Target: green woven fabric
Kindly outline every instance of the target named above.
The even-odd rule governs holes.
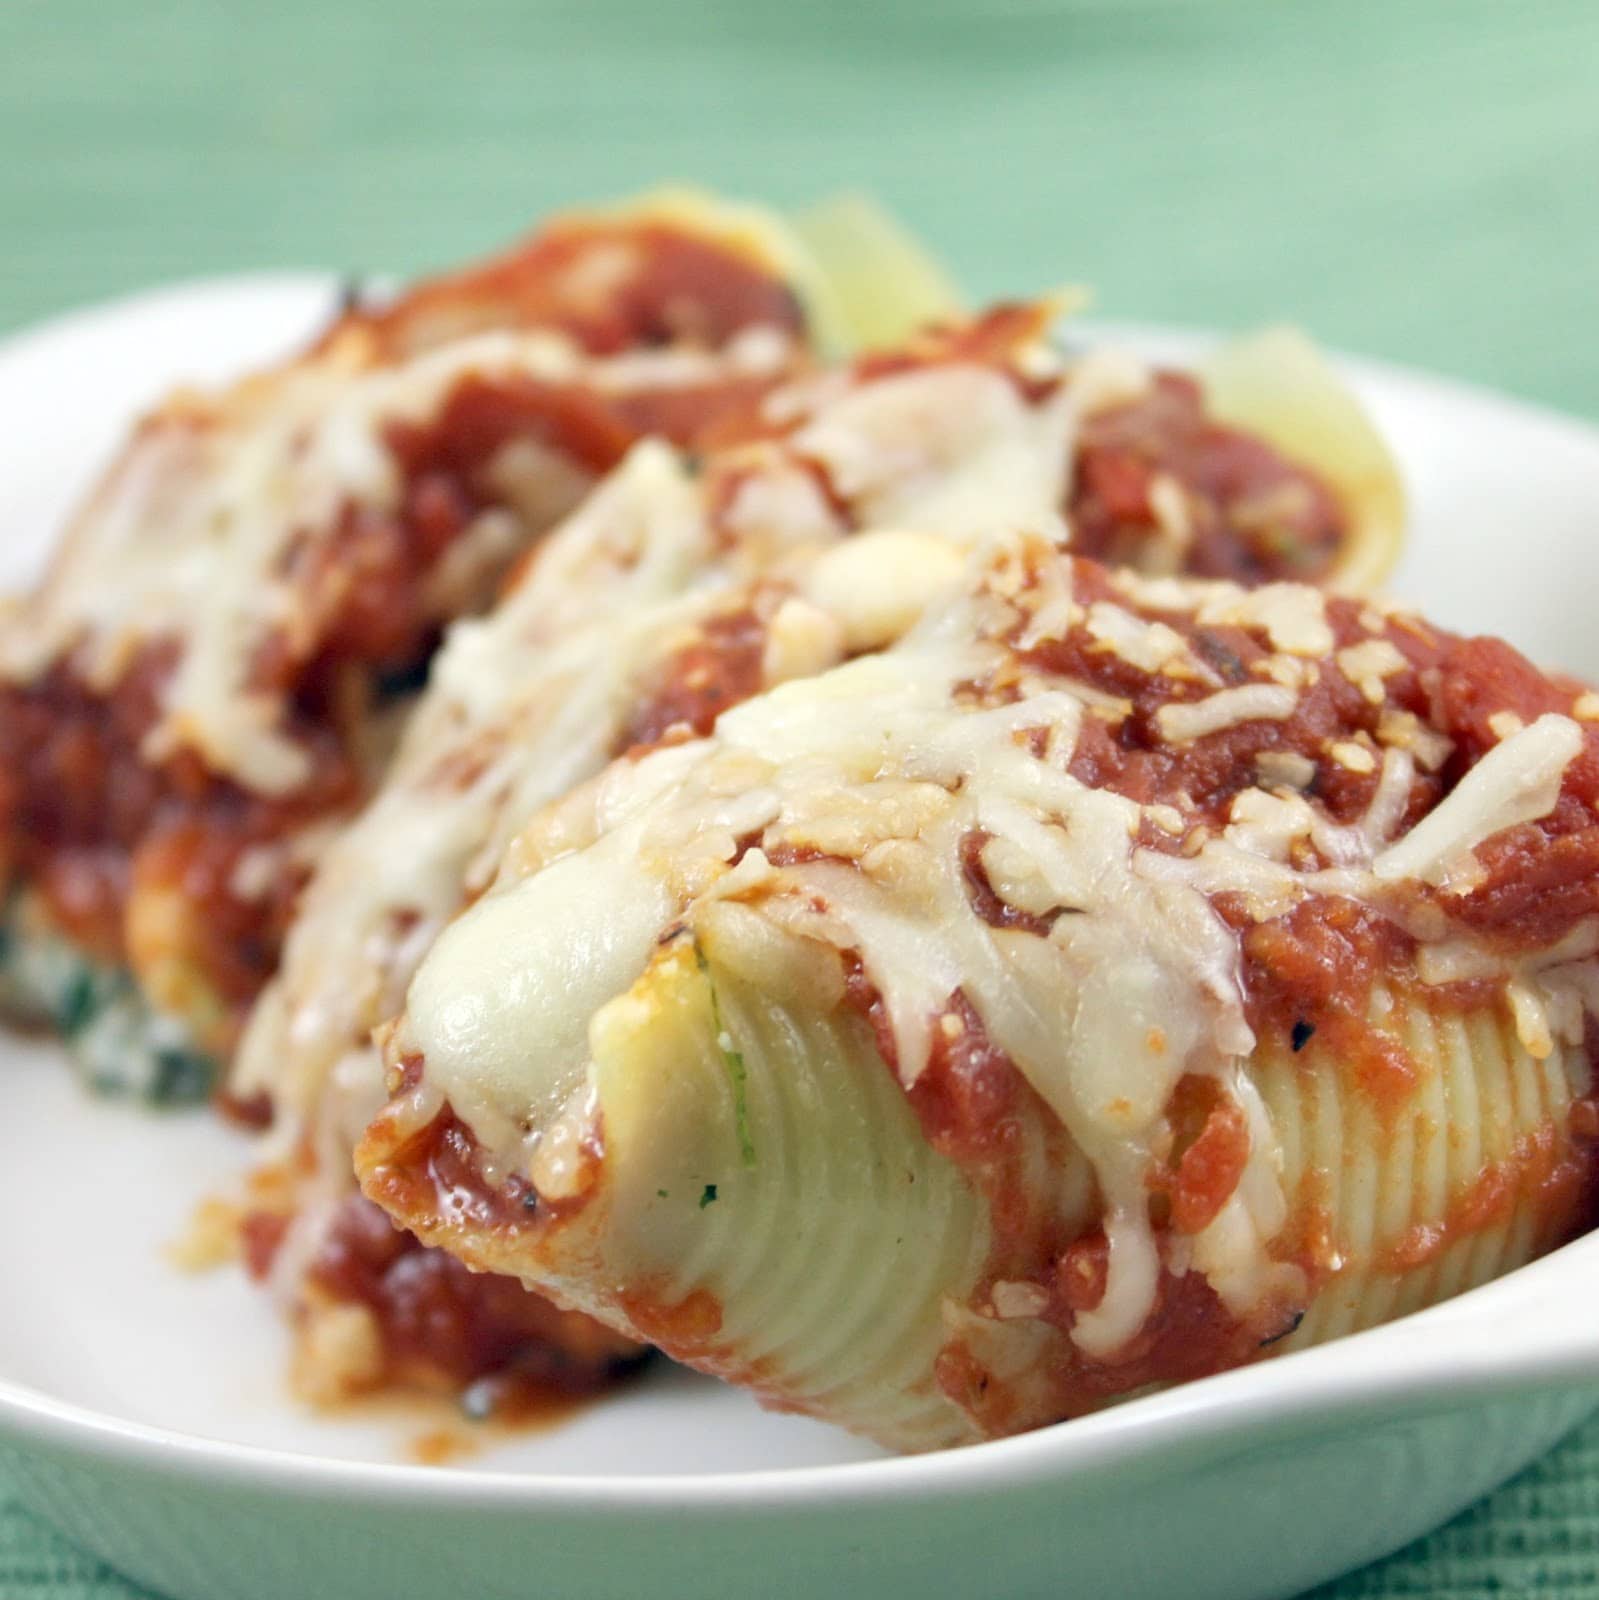
[[[5,1480],[0,1479],[0,1595],[6,1600],[122,1600],[149,1595],[80,1550],[20,1507]]]
[[[1592,0],[1225,0],[1122,4],[1114,0],[469,0],[290,0],[226,9],[184,0],[0,0],[0,331],[89,299],[180,276],[265,266],[418,269],[508,238],[546,207],[681,177],[786,203],[849,185],[877,192],[931,239],[980,296],[1070,279],[1098,283],[1105,314],[1230,325],[1291,316],[1333,343],[1431,367],[1599,417],[1594,321],[1599,297],[1599,6]],[[1599,1424],[1449,1529],[1321,1596],[1599,1596]],[[53,1600],[134,1592],[20,1512],[0,1479],[0,1598]]]

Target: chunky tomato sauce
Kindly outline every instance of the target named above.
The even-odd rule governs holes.
[[[526,1407],[539,1393],[588,1391],[604,1386],[641,1358],[643,1349],[579,1313],[563,1311],[511,1278],[476,1269],[406,1232],[372,1201],[353,1195],[342,1203],[306,1277],[311,1293],[340,1302],[362,1304],[372,1313],[381,1335],[385,1369],[378,1383],[401,1382],[436,1387],[471,1388],[500,1414]],[[478,1148],[468,1128],[447,1110],[410,1139],[371,1188],[395,1218],[448,1216],[453,1243],[465,1233],[499,1235],[524,1227],[550,1212],[526,1181],[513,1176],[497,1188],[483,1181]],[[280,1236],[269,1237],[250,1261],[257,1276],[265,1276]]]
[[[386,1155],[382,1165],[366,1178],[366,1189],[390,1215],[444,1240],[451,1251],[479,1267],[472,1284],[496,1283],[502,1287],[474,1302],[472,1318],[487,1317],[488,1328],[465,1327],[445,1341],[427,1372],[464,1373],[457,1351],[463,1348],[505,1349],[505,1339],[537,1314],[505,1295],[524,1295],[513,1278],[493,1276],[494,1262],[515,1260],[517,1234],[557,1224],[582,1206],[583,1198],[551,1205],[516,1177],[495,1185],[484,1176],[480,1149],[470,1131],[447,1109]],[[722,1308],[714,1295],[701,1287],[685,1295],[665,1284],[634,1280],[608,1289],[619,1314],[644,1338],[705,1370],[754,1392],[764,1406],[782,1411],[796,1408],[780,1374],[763,1357],[751,1361],[722,1339]],[[590,1375],[596,1385],[639,1361],[645,1348],[575,1313],[555,1313],[559,1319],[539,1334],[554,1350],[517,1352],[512,1360],[541,1374],[553,1370],[557,1384]],[[339,1296],[376,1304],[369,1291],[341,1273],[337,1279]],[[511,1393],[504,1377],[519,1367],[492,1368],[495,1400]],[[402,1070],[413,1082],[421,1061],[412,1057]],[[473,1380],[471,1394],[481,1392],[482,1377]],[[330,1280],[323,1274],[315,1280],[325,1288]],[[430,1258],[440,1253],[429,1248],[420,1252]]]
[[[173,954],[202,973],[225,1006],[246,1004],[271,972],[296,885],[292,870],[280,868],[255,892],[244,894],[234,880],[241,861],[252,844],[283,841],[305,822],[353,803],[361,789],[359,774],[330,715],[322,680],[307,680],[290,717],[290,727],[313,764],[309,784],[286,800],[268,800],[210,773],[191,752],[152,764],[141,753],[142,739],[158,718],[158,693],[173,664],[169,649],[150,647],[107,696],[88,689],[67,666],[59,666],[28,688],[0,686],[0,815],[12,874],[36,887],[60,928],[90,953],[113,964],[127,960],[124,911],[133,888],[169,894],[186,903],[191,915],[169,930]]]
[[[695,638],[681,646],[658,668],[616,745],[615,754],[653,746],[669,738],[707,736],[720,713],[751,697],[763,688],[763,663],[768,620],[753,606],[708,618]]]
[[[1232,1316],[1200,1275],[1163,1268],[1153,1310],[1136,1337],[1108,1358],[1089,1358],[1066,1338],[1078,1314],[1097,1306],[1105,1291],[1107,1248],[1101,1228],[1059,1216],[1053,1199],[1021,1166],[1028,1126],[1054,1133],[1053,1165],[1065,1159],[1066,1135],[1010,1058],[993,1043],[974,1007],[958,992],[935,1027],[929,1060],[907,1094],[929,1143],[966,1171],[987,1202],[994,1232],[989,1261],[972,1300],[980,1305],[995,1297],[995,1286],[1024,1286],[1035,1294],[1028,1315],[1051,1325],[1063,1336],[1049,1344],[1043,1370],[1027,1374],[1025,1396],[991,1370],[960,1336],[951,1340],[937,1359],[936,1378],[947,1395],[971,1414],[985,1432],[999,1434],[1061,1416],[1075,1415],[1148,1384],[1177,1382],[1239,1365],[1292,1326],[1291,1312],[1270,1306],[1245,1324]],[[1164,1261],[1175,1238],[1200,1231],[1232,1193],[1249,1149],[1241,1115],[1204,1080],[1185,1078],[1171,1113],[1178,1141],[1152,1184],[1151,1211]],[[857,968],[846,998],[871,1021],[881,1046],[887,1030],[878,996]]]
[[[1067,505],[1073,552],[1114,566],[1256,583],[1273,580],[1318,582],[1333,568],[1351,532],[1351,511],[1314,472],[1283,457],[1272,444],[1207,417],[1201,385],[1188,374],[1160,370],[1146,396],[1093,414],[1081,425]],[[926,329],[897,350],[864,354],[849,369],[856,385],[965,362],[992,367],[1004,375],[1030,404],[1041,404],[1060,386],[1060,377],[1030,375],[1017,359],[1047,332],[1051,314],[1035,304],[1002,305],[971,321]],[[713,448],[784,436],[803,424],[805,415],[775,417],[752,407],[710,429],[705,442]],[[845,524],[854,520],[851,508],[818,463],[808,463]],[[1169,515],[1183,524],[1176,532],[1164,524]]]
[[[1346,517],[1334,495],[1311,472],[1291,463],[1264,441],[1208,419],[1200,383],[1183,373],[1160,372],[1146,398],[1093,415],[1084,424],[1070,506],[1074,551],[1109,564],[1148,567],[1151,547],[1170,541],[1165,570],[1250,583],[1276,578],[1315,582],[1334,564],[1347,530]],[[1155,498],[1161,477],[1180,490],[1184,529],[1179,537],[1163,527]]]
[[[353,1196],[343,1204],[307,1277],[310,1284],[335,1300],[366,1305],[378,1322],[388,1371],[385,1380],[463,1388],[489,1378],[500,1405],[515,1405],[514,1390],[572,1392],[604,1387],[640,1358],[640,1348],[578,1313],[562,1311],[509,1277],[473,1272],[443,1250],[428,1248],[397,1227],[373,1202]]]
[[[1158,713],[1170,705],[1201,701],[1224,689],[1271,683],[1262,670],[1273,653],[1263,634],[1253,628],[1198,624],[1188,612],[1159,613],[1157,618],[1190,643],[1194,654],[1212,670],[1210,680],[1183,682],[1150,673],[1109,649],[1082,624],[1021,654],[1027,665],[1130,702],[1127,715],[1116,722],[1096,714],[1085,716],[1070,771],[1086,785],[1111,789],[1144,805],[1177,805],[1197,826],[1224,827],[1236,794],[1261,782],[1260,756],[1297,753],[1313,761],[1316,771],[1307,791],[1339,825],[1357,821],[1369,806],[1378,784],[1377,769],[1355,771],[1328,757],[1325,746],[1366,734],[1376,741],[1385,712],[1404,711],[1431,721],[1430,692],[1440,678],[1444,656],[1440,638],[1397,624],[1380,627],[1377,635],[1396,647],[1405,665],[1382,680],[1383,700],[1376,704],[1338,666],[1336,650],[1369,637],[1357,601],[1328,599],[1325,616],[1335,640],[1334,653],[1315,662],[1315,681],[1297,686],[1296,710],[1285,720],[1247,720],[1188,743],[1171,743],[1160,732]],[[1100,600],[1126,607],[1127,601],[1103,569],[1077,564],[1076,596],[1085,608]],[[1442,798],[1449,780],[1420,772],[1404,822],[1412,822]]]
[[[1240,931],[1247,1015],[1258,1037],[1307,1041],[1314,1037],[1341,1057],[1353,1082],[1379,1104],[1400,1104],[1415,1086],[1417,1074],[1400,1039],[1367,1017],[1367,1001],[1374,983],[1384,978],[1403,991],[1415,943],[1391,921],[1348,899],[1309,900],[1282,917],[1256,924],[1238,897],[1222,896],[1217,903],[1219,912]]]
[[[352,324],[370,333],[387,359],[400,359],[447,339],[493,328],[547,328],[560,331],[595,355],[611,355],[635,348],[682,343],[716,348],[746,328],[765,326],[803,333],[805,314],[793,291],[771,264],[713,238],[667,222],[618,219],[562,222],[539,231],[520,245],[481,264],[419,283],[391,307],[353,311],[329,336]]]
[[[1507,713],[1524,724],[1549,711],[1571,716],[1582,687],[1543,675],[1502,640],[1458,638],[1401,616],[1383,620],[1355,601],[1331,598],[1325,604],[1334,650],[1314,662],[1314,680],[1300,685],[1291,717],[1243,721],[1188,743],[1172,743],[1161,735],[1157,714],[1166,706],[1204,699],[1220,689],[1271,682],[1258,669],[1273,653],[1261,629],[1200,625],[1188,613],[1160,613],[1158,619],[1189,640],[1217,681],[1184,684],[1147,672],[1107,649],[1082,624],[1022,654],[1029,665],[1127,701],[1124,718],[1085,715],[1069,770],[1084,783],[1180,811],[1184,825],[1174,834],[1147,824],[1140,840],[1147,848],[1185,854],[1225,827],[1236,795],[1265,781],[1262,758],[1302,757],[1311,775],[1303,791],[1337,826],[1359,823],[1378,793],[1383,745],[1396,715],[1447,741],[1433,771],[1417,760],[1394,831],[1403,833],[1442,802],[1503,734],[1489,725]],[[1300,1022],[1321,1030],[1349,1053],[1368,1088],[1404,1091],[1409,1082],[1402,1049],[1366,1020],[1366,998],[1377,975],[1404,980],[1414,943],[1394,918],[1351,902],[1320,898],[1272,921],[1256,924],[1242,898],[1221,895],[1216,907],[1242,934],[1247,1015],[1258,1032],[1286,1035]],[[1584,748],[1567,770],[1559,802],[1547,816],[1494,836],[1478,853],[1482,875],[1465,891],[1408,886],[1407,894],[1509,953],[1549,946],[1599,908],[1599,729],[1587,723]],[[1348,675],[1342,651],[1374,640],[1393,648],[1398,665],[1384,673],[1374,699],[1369,677]],[[1080,603],[1127,603],[1107,573],[1078,565],[1076,591]],[[1332,749],[1358,742],[1370,759],[1348,766]],[[1303,865],[1328,865],[1302,840]]]
[[[1261,627],[1199,625],[1189,613],[1160,613],[1211,670],[1207,682],[1185,684],[1134,665],[1081,625],[1023,654],[1029,666],[1126,702],[1126,714],[1085,710],[1071,769],[1081,781],[1171,809],[1183,825],[1172,832],[1146,822],[1141,844],[1174,854],[1189,853],[1226,825],[1235,795],[1266,780],[1258,758],[1302,757],[1303,790],[1335,825],[1358,824],[1377,795],[1382,749],[1398,713],[1440,738],[1416,764],[1389,828],[1401,833],[1442,802],[1490,747],[1546,711],[1572,716],[1581,686],[1548,678],[1499,641],[1455,637],[1345,601],[1327,602],[1334,649],[1317,659],[1289,717],[1236,723],[1182,744],[1160,736],[1159,708],[1267,679],[1256,669],[1275,653]],[[1135,1339],[1105,1359],[1090,1359],[1064,1338],[1028,1376],[1026,1392],[1000,1380],[968,1338],[954,1337],[938,1361],[939,1383],[990,1432],[1045,1414],[1068,1415],[1152,1383],[1169,1383],[1250,1361],[1298,1325],[1294,1306],[1266,1305],[1243,1322],[1229,1313],[1202,1277],[1175,1265],[1174,1243],[1207,1227],[1236,1189],[1251,1147],[1243,1112],[1210,1079],[1188,1076],[1167,1108],[1173,1142],[1151,1175],[1150,1216],[1164,1265],[1153,1310]],[[1215,908],[1239,934],[1245,1011],[1258,1036],[1331,1057],[1380,1108],[1409,1104],[1418,1076],[1401,1039],[1367,1017],[1373,984],[1464,1009],[1499,1003],[1498,986],[1480,981],[1427,988],[1415,975],[1416,940],[1389,909],[1331,896],[1304,900],[1284,915],[1258,920],[1244,894],[1221,894]],[[1104,1295],[1106,1244],[1097,1227],[1065,1241],[1019,1227],[997,1171],[1015,1145],[1017,1109],[1032,1092],[961,993],[934,1024],[934,1051],[908,1094],[930,1143],[957,1161],[989,1199],[995,1219],[994,1253],[973,1304],[1003,1303],[994,1286],[1063,1333]],[[1454,893],[1408,883],[1410,899],[1513,953],[1550,946],[1599,908],[1599,740],[1591,730],[1552,812],[1498,836],[1478,854],[1483,872]],[[1374,1267],[1403,1272],[1528,1205],[1542,1250],[1571,1237],[1599,1213],[1598,1116],[1582,1101],[1567,1126],[1542,1125],[1452,1203],[1446,1216],[1410,1229]],[[1311,1183],[1276,1246],[1279,1259],[1300,1265],[1312,1293],[1341,1257],[1317,1215]],[[1047,936],[1052,920],[1007,905],[983,870],[984,834],[965,838],[960,856],[970,906],[988,924]],[[845,993],[871,1025],[887,1065],[895,1067],[894,1042],[876,992],[856,962]],[[1078,604],[1127,603],[1108,574],[1077,566]],[[1393,648],[1374,688],[1366,657],[1338,653],[1377,638]],[[1334,748],[1364,735],[1371,762],[1341,765]],[[1307,839],[1302,867],[1330,866]]]
[[[1173,1148],[1149,1181],[1153,1192],[1166,1198],[1165,1218],[1179,1234],[1196,1235],[1214,1220],[1233,1193],[1243,1173],[1250,1148],[1247,1122],[1240,1107],[1222,1092],[1214,1079],[1188,1073],[1179,1080],[1166,1112],[1173,1128]]]
[[[1068,1137],[1011,1059],[993,1043],[971,1001],[957,992],[935,1027],[929,1060],[907,1093],[929,1143],[965,1170],[989,1206],[994,1235],[989,1261],[972,1299],[982,1305],[998,1284],[1025,1285],[1038,1292],[1032,1314],[1066,1335],[1078,1314],[1097,1305],[1104,1294],[1106,1247],[1102,1230],[1063,1218],[1022,1165],[1028,1128],[1047,1130],[1055,1137],[1052,1164],[1065,1159]],[[1206,1375],[1247,1361],[1292,1327],[1292,1313],[1269,1307],[1246,1325],[1231,1316],[1202,1277],[1165,1268],[1153,1310],[1137,1338],[1105,1360],[1087,1357],[1064,1337],[1051,1344],[1046,1371],[1029,1373],[1026,1399],[994,1374],[959,1336],[939,1356],[935,1374],[942,1389],[989,1433],[1001,1434],[1057,1417],[1076,1415],[1145,1385]],[[1172,1114],[1179,1137],[1151,1192],[1151,1213],[1164,1259],[1174,1237],[1203,1228],[1232,1192],[1248,1148],[1237,1112],[1204,1081],[1184,1079]],[[894,1039],[880,997],[856,961],[848,964],[846,1002],[867,1020],[886,1065],[896,1070]],[[975,908],[993,907],[992,890],[967,878]]]

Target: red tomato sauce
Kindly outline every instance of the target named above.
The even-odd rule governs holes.
[[[289,726],[312,763],[309,783],[286,800],[261,797],[211,773],[188,751],[156,764],[145,760],[140,743],[158,716],[158,694],[173,664],[170,650],[152,646],[108,695],[97,694],[62,665],[28,688],[0,687],[0,816],[11,874],[36,886],[60,929],[98,959],[120,964],[127,956],[123,916],[133,886],[174,891],[191,905],[195,916],[177,935],[182,957],[196,965],[225,1004],[243,1006],[270,974],[297,882],[282,874],[259,895],[243,896],[233,886],[234,871],[251,844],[283,840],[312,819],[350,805],[360,793],[361,781],[338,728],[320,720],[326,713],[308,681]]]
[[[763,686],[763,663],[768,620],[753,606],[712,616],[701,626],[697,637],[681,646],[654,673],[615,748],[615,755],[654,746],[670,738],[707,736],[720,713],[758,693]]]
[[[1077,441],[1072,486],[1064,508],[1071,523],[1073,552],[1114,566],[1256,583],[1273,580],[1318,582],[1333,568],[1350,532],[1350,513],[1314,472],[1283,457],[1270,443],[1208,418],[1200,384],[1186,373],[1157,372],[1148,395],[1089,416]],[[1060,384],[1059,377],[1032,377],[1014,361],[1047,330],[1049,316],[1034,305],[1003,305],[968,323],[929,328],[897,350],[862,355],[850,370],[858,385],[967,361],[996,369],[1032,404],[1042,403]],[[802,424],[805,416],[775,418],[752,408],[709,430],[706,442],[714,447],[782,437]],[[1177,544],[1162,526],[1152,496],[1163,478],[1178,492],[1190,532]],[[809,463],[845,524],[854,522],[851,509],[818,464]]]
[[[963,994],[956,994],[945,1012],[959,1027],[934,1026],[932,1053],[907,1095],[930,1144],[960,1166],[988,1203],[993,1230],[991,1253],[972,1303],[985,1304],[997,1282],[1031,1285],[1042,1293],[1037,1317],[1066,1335],[1079,1314],[1096,1306],[1104,1294],[1106,1245],[1098,1226],[1077,1233],[1021,1167],[1028,1125],[1053,1137],[1052,1163],[1064,1159],[1068,1137],[1011,1059],[992,1042],[978,1013]],[[1044,1371],[1028,1373],[1024,1394],[996,1376],[959,1336],[946,1345],[936,1364],[936,1379],[951,1399],[971,1413],[985,1432],[1000,1433],[1085,1411],[1148,1383],[1178,1381],[1225,1369],[1252,1358],[1288,1317],[1274,1307],[1244,1325],[1227,1312],[1202,1276],[1167,1270],[1162,1273],[1154,1310],[1134,1340],[1104,1359],[1088,1357],[1063,1336],[1050,1343]],[[1163,1259],[1175,1234],[1198,1231],[1231,1195],[1248,1148],[1236,1109],[1190,1079],[1184,1086],[1198,1113],[1195,1131],[1151,1195]],[[857,968],[846,991],[847,1001],[872,1024],[881,1049],[888,1031],[877,993]]]
[[[1182,811],[1186,828],[1176,836],[1147,825],[1140,841],[1151,849],[1183,854],[1226,825],[1235,796],[1260,781],[1260,756],[1301,755],[1314,769],[1306,792],[1335,825],[1361,820],[1377,792],[1383,725],[1393,713],[1411,714],[1425,729],[1450,741],[1448,757],[1435,772],[1417,764],[1397,827],[1404,832],[1441,803],[1498,739],[1488,719],[1509,711],[1526,723],[1549,711],[1571,716],[1582,686],[1543,675],[1502,640],[1459,638],[1398,616],[1369,629],[1372,614],[1357,601],[1330,598],[1325,609],[1335,650],[1314,662],[1316,682],[1300,688],[1290,718],[1242,722],[1185,744],[1164,741],[1156,719],[1162,706],[1205,698],[1218,687],[1153,676],[1103,648],[1082,625],[1023,654],[1028,664],[1129,701],[1124,719],[1085,715],[1069,770],[1085,784]],[[1404,1092],[1410,1082],[1402,1048],[1366,1019],[1366,996],[1379,973],[1405,985],[1414,943],[1393,919],[1352,903],[1322,897],[1270,922],[1254,924],[1241,900],[1222,895],[1216,908],[1243,936],[1246,1011],[1257,1032],[1289,1033],[1303,1021],[1349,1054],[1358,1078],[1375,1093]],[[1599,908],[1599,731],[1588,723],[1584,748],[1567,770],[1559,802],[1547,816],[1501,833],[1479,850],[1482,878],[1464,894],[1414,886],[1412,897],[1510,953],[1549,946]],[[1190,614],[1172,612],[1158,618],[1187,639],[1227,686],[1265,681],[1251,669],[1271,652],[1264,634],[1252,628],[1199,626]],[[1404,666],[1384,676],[1376,702],[1339,665],[1338,651],[1372,637],[1393,646]],[[1102,570],[1077,567],[1079,603],[1127,602]],[[1363,737],[1373,754],[1372,772],[1353,771],[1327,755],[1329,744]]]
[[[512,1278],[472,1271],[442,1250],[427,1248],[395,1225],[374,1203],[354,1195],[343,1203],[309,1272],[307,1282],[336,1300],[364,1304],[377,1319],[389,1372],[385,1380],[462,1389],[488,1377],[498,1379],[497,1390],[581,1392],[608,1385],[640,1358],[639,1347],[578,1313],[562,1311]]]
[[[373,1312],[382,1334],[389,1380],[459,1388],[491,1377],[497,1403],[523,1405],[535,1390],[591,1390],[613,1381],[644,1354],[640,1346],[579,1313],[561,1310],[508,1277],[470,1267],[442,1249],[425,1246],[384,1213],[420,1222],[431,1216],[448,1216],[452,1241],[486,1233],[498,1239],[552,1219],[555,1211],[520,1177],[492,1186],[481,1175],[479,1146],[466,1126],[447,1109],[406,1142],[368,1187],[385,1208],[356,1195],[343,1202],[306,1278],[311,1287],[335,1299],[363,1304]]]
[[[481,264],[419,283],[391,307],[356,311],[345,321],[369,331],[387,358],[398,359],[446,339],[500,326],[558,329],[595,355],[610,355],[634,348],[680,343],[716,348],[750,326],[769,326],[797,333],[804,331],[804,308],[771,263],[683,226],[618,218],[558,223],[537,232],[520,245]]]
[[[1184,373],[1160,372],[1147,396],[1092,416],[1084,424],[1070,506],[1074,552],[1115,565],[1147,566],[1143,554],[1160,530],[1152,493],[1162,474],[1179,488],[1191,531],[1167,570],[1252,583],[1276,578],[1315,582],[1333,566],[1346,533],[1346,517],[1335,496],[1314,474],[1290,462],[1264,441],[1207,418],[1200,384]]]

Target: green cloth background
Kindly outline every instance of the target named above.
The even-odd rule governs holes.
[[[1455,373],[1599,419],[1599,4],[1594,0],[1193,0],[1121,5],[1114,0],[749,0],[604,0],[558,5],[516,0],[262,0],[247,9],[168,0],[0,0],[0,332],[90,299],[181,276],[276,265],[409,270],[456,260],[514,235],[546,207],[683,177],[784,203],[851,185],[878,193],[933,242],[977,296],[1081,279],[1098,284],[1104,314],[1232,325],[1290,316],[1334,344]],[[1592,1426],[1516,1483],[1435,1536],[1324,1596],[1599,1596],[1599,1425]],[[0,1478],[0,1597],[125,1597],[134,1591],[22,1513]]]

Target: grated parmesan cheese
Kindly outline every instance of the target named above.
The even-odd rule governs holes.
[[[1368,746],[1355,740],[1331,741],[1327,748],[1328,756],[1345,769],[1359,775],[1369,775],[1377,770],[1377,758]]]
[[[1258,781],[1266,787],[1285,787],[1297,790],[1307,789],[1316,778],[1316,765],[1309,757],[1295,751],[1262,751],[1254,758]]]
[[[1302,584],[1270,583],[1249,591],[1232,589],[1205,601],[1196,613],[1199,621],[1208,625],[1226,625],[1264,630],[1275,651],[1307,657],[1324,657],[1333,649],[1334,637],[1326,620],[1325,599],[1320,591]]]
[[[1120,607],[1101,601],[1090,606],[1086,623],[1087,631],[1107,651],[1150,675],[1178,668],[1174,675],[1198,675],[1200,669],[1184,638],[1168,625],[1159,621],[1148,622]]]
[[[1406,670],[1407,664],[1405,657],[1391,641],[1385,638],[1372,638],[1339,650],[1335,658],[1340,671],[1356,685],[1370,704],[1379,705],[1386,699],[1385,678]]]

